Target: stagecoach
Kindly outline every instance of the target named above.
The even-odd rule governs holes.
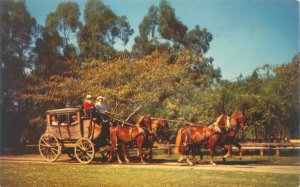
[[[85,164],[89,163],[93,160],[96,151],[100,152],[104,152],[106,149],[105,144],[105,140],[101,134],[104,129],[102,124],[101,126],[97,119],[90,116],[84,116],[80,108],[67,108],[63,109],[50,110],[46,112],[47,122],[47,128],[44,134],[41,135],[39,142],[39,151],[44,160],[49,162],[53,162],[57,160],[62,153],[68,154],[71,158],[75,158],[81,163]]]

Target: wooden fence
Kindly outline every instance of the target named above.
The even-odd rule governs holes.
[[[292,150],[299,151],[300,149],[300,143],[296,142],[298,143],[243,143],[239,144],[242,146],[243,153],[244,152],[247,150],[259,150],[260,154],[260,156],[264,156],[264,153],[267,151],[274,150],[276,156],[280,156],[280,151],[285,150]],[[174,144],[154,144],[154,150],[163,150],[166,154],[170,155],[174,152],[175,146]],[[37,152],[38,150],[38,145],[26,145],[26,149],[29,150],[31,149],[32,151],[30,152]],[[233,146],[233,150],[237,151],[237,148]]]
[[[260,152],[260,156],[264,156],[264,152],[268,150],[275,150],[275,152],[276,156],[280,156],[280,151],[283,150],[300,150],[300,143],[241,143],[242,149],[243,151],[250,150],[259,150]],[[169,156],[172,152],[172,151],[175,147],[175,145],[173,144],[156,144],[155,143],[154,148],[160,150],[165,150],[165,151]],[[237,148],[233,146],[233,150],[237,150]]]

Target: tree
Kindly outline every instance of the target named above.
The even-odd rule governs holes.
[[[1,21],[0,34],[0,40],[1,46],[0,50],[1,62],[1,102],[1,113],[2,117],[1,126],[1,144],[8,143],[7,140],[14,144],[17,141],[18,135],[26,117],[25,115],[21,115],[26,109],[18,97],[14,96],[16,92],[23,89],[21,83],[26,77],[28,71],[24,70],[30,70],[33,64],[31,60],[33,37],[35,33],[36,23],[35,19],[31,17],[29,13],[26,9],[25,2],[23,1],[0,1],[0,17]]]
[[[186,33],[188,29],[183,23],[176,18],[174,10],[169,4],[166,0],[161,0],[159,6],[159,18],[158,22],[159,26],[159,31],[162,37],[173,42],[173,47],[178,48],[180,44],[182,44]]]
[[[78,4],[73,2],[68,2],[64,3],[60,3],[57,7],[55,12],[53,12],[49,13],[46,19],[46,27],[47,31],[51,34],[57,32],[58,32],[61,37],[62,37],[64,42],[64,46],[68,46],[69,44],[70,34],[72,33],[76,33],[77,29],[78,29],[80,24],[79,19],[80,13]]]
[[[53,12],[49,13],[46,19],[46,30],[48,31],[49,35],[54,37],[54,38],[58,37],[58,36],[62,38],[63,42],[63,44],[61,47],[60,52],[62,52],[65,59],[74,58],[75,58],[76,54],[76,50],[74,45],[70,44],[69,39],[70,41],[70,35],[71,33],[76,34],[78,30],[80,24],[79,19],[80,13],[78,4],[73,2],[68,2],[64,3],[60,3],[57,7],[55,12]],[[74,53],[75,50],[75,55]]]
[[[149,8],[147,15],[144,18],[142,22],[139,26],[139,30],[140,36],[135,37],[135,42],[132,48],[132,53],[136,56],[150,55],[153,51],[157,50],[159,45],[158,36],[159,33],[157,33],[158,25],[158,21],[159,13],[158,15],[159,8],[153,5]]]
[[[207,29],[203,28],[205,29],[201,30],[199,25],[196,25],[195,28],[186,33],[184,40],[184,44],[186,47],[186,48],[191,50],[195,52],[196,53],[204,54],[208,51],[210,42],[212,41],[212,34],[207,31]]]
[[[41,33],[39,37],[38,37],[35,42],[34,53],[35,57],[34,55],[35,66],[33,71],[32,72],[33,75],[44,78],[48,78],[51,76],[62,73],[64,69],[61,65],[64,62],[62,61],[63,57],[60,51],[63,45],[63,41],[61,37],[59,36],[57,32],[50,34],[41,26],[40,27]]]
[[[118,38],[124,45],[128,42],[129,38],[133,33],[133,31],[127,21],[125,16],[118,16],[107,6],[103,4],[101,0],[89,0],[85,7],[84,14],[84,18],[85,24],[80,28],[80,32],[78,34],[78,38],[79,46],[81,51],[81,55],[86,59],[92,59],[90,58],[98,59],[102,59],[106,60],[112,57],[116,52],[113,46]]]
[[[205,29],[207,28],[201,29],[199,25],[195,26],[195,28],[189,31],[187,26],[182,23],[177,17],[176,19],[175,11],[166,0],[161,0],[159,6],[157,7],[153,5],[149,8],[148,12],[139,26],[139,36],[135,37],[135,42],[132,49],[133,56],[140,56],[152,54],[151,53],[156,50],[168,50],[172,51],[171,58],[171,62],[175,53],[181,50],[188,50],[192,51],[196,55],[203,55],[208,51],[210,42],[212,41],[212,34]]]

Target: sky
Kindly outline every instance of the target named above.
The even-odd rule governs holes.
[[[214,58],[214,67],[221,69],[223,79],[233,80],[241,74],[245,77],[252,74],[253,70],[266,64],[276,65],[290,62],[293,56],[300,52],[299,47],[299,2],[295,0],[169,0],[170,5],[174,8],[176,17],[192,30],[198,24],[201,28],[205,28],[213,35],[213,39],[210,44],[210,48],[205,56]],[[104,4],[110,7],[119,16],[126,16],[134,32],[126,46],[116,45],[120,49],[126,49],[130,51],[134,42],[134,38],[139,34],[138,27],[151,5],[159,6],[159,0],[102,0]],[[81,21],[83,21],[83,14],[86,0],[26,0],[26,6],[32,17],[36,19],[39,24],[45,25],[46,16],[51,12],[54,12],[59,3],[68,1],[77,2],[80,8],[81,14]]]

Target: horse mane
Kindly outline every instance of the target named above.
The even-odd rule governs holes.
[[[219,124],[224,115],[225,114],[221,114],[214,123],[216,126],[221,126]]]
[[[155,119],[151,124],[151,127],[152,129],[157,128],[158,124],[160,121],[159,119]]]
[[[141,116],[136,124],[136,126],[139,126],[142,121],[143,120],[145,116]]]
[[[141,116],[135,126],[138,126],[147,128],[151,128],[151,120],[149,116],[147,115],[143,116]],[[145,117],[149,118],[149,123],[147,123],[144,121]]]

